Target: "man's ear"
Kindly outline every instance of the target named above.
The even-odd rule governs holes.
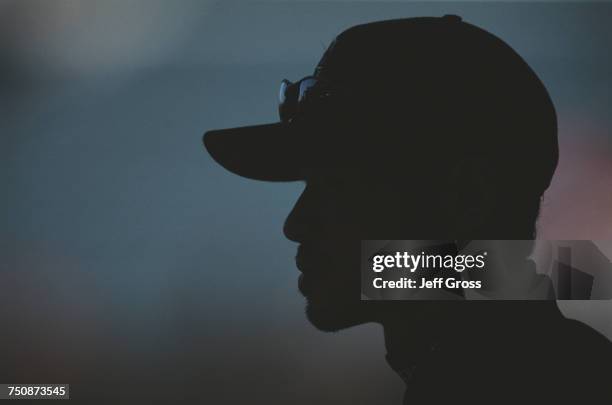
[[[492,188],[491,177],[494,175],[468,158],[457,163],[449,173],[449,219],[451,228],[457,238],[476,239],[483,236],[478,234],[480,230],[485,229],[495,208],[494,190]]]

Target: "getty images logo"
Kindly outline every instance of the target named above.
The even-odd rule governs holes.
[[[411,254],[407,252],[396,252],[393,254],[377,254],[372,257],[372,270],[377,273],[381,272],[387,269],[402,269],[410,271],[412,273],[420,269],[451,269],[459,273],[465,270],[476,269],[483,269],[485,266],[485,260],[487,253],[486,251],[476,255],[426,254],[424,251],[419,254]]]

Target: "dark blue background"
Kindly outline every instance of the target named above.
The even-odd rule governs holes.
[[[297,79],[311,73],[323,50],[338,32],[359,22],[411,16],[455,14],[498,35],[522,54],[546,84],[558,109],[562,162],[544,205],[539,235],[553,239],[612,239],[612,137],[611,133],[612,5],[604,3],[491,3],[284,2],[250,3],[172,2],[136,2],[137,8],[121,2],[73,2],[7,1],[0,4],[0,177],[3,184],[0,263],[1,380],[5,382],[70,382],[72,396],[112,394],[94,381],[107,382],[114,391],[146,401],[145,389],[168,395],[202,392],[213,403],[273,402],[302,403],[399,403],[402,393],[401,382],[386,366],[381,332],[373,325],[334,334],[317,333],[305,320],[293,262],[295,246],[282,236],[282,223],[302,189],[302,184],[269,184],[244,180],[220,169],[203,150],[200,139],[206,129],[276,121],[276,92],[281,78]],[[609,303],[565,303],[565,311],[612,335]]]

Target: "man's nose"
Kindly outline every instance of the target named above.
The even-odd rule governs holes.
[[[300,243],[307,239],[309,222],[310,224],[312,222],[308,220],[306,189],[298,199],[285,221],[283,229],[284,234],[289,240]]]

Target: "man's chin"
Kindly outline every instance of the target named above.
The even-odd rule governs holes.
[[[368,317],[363,312],[359,305],[350,305],[334,303],[328,303],[322,304],[307,298],[306,315],[309,322],[319,330],[327,332],[334,332],[354,326],[369,322]]]

